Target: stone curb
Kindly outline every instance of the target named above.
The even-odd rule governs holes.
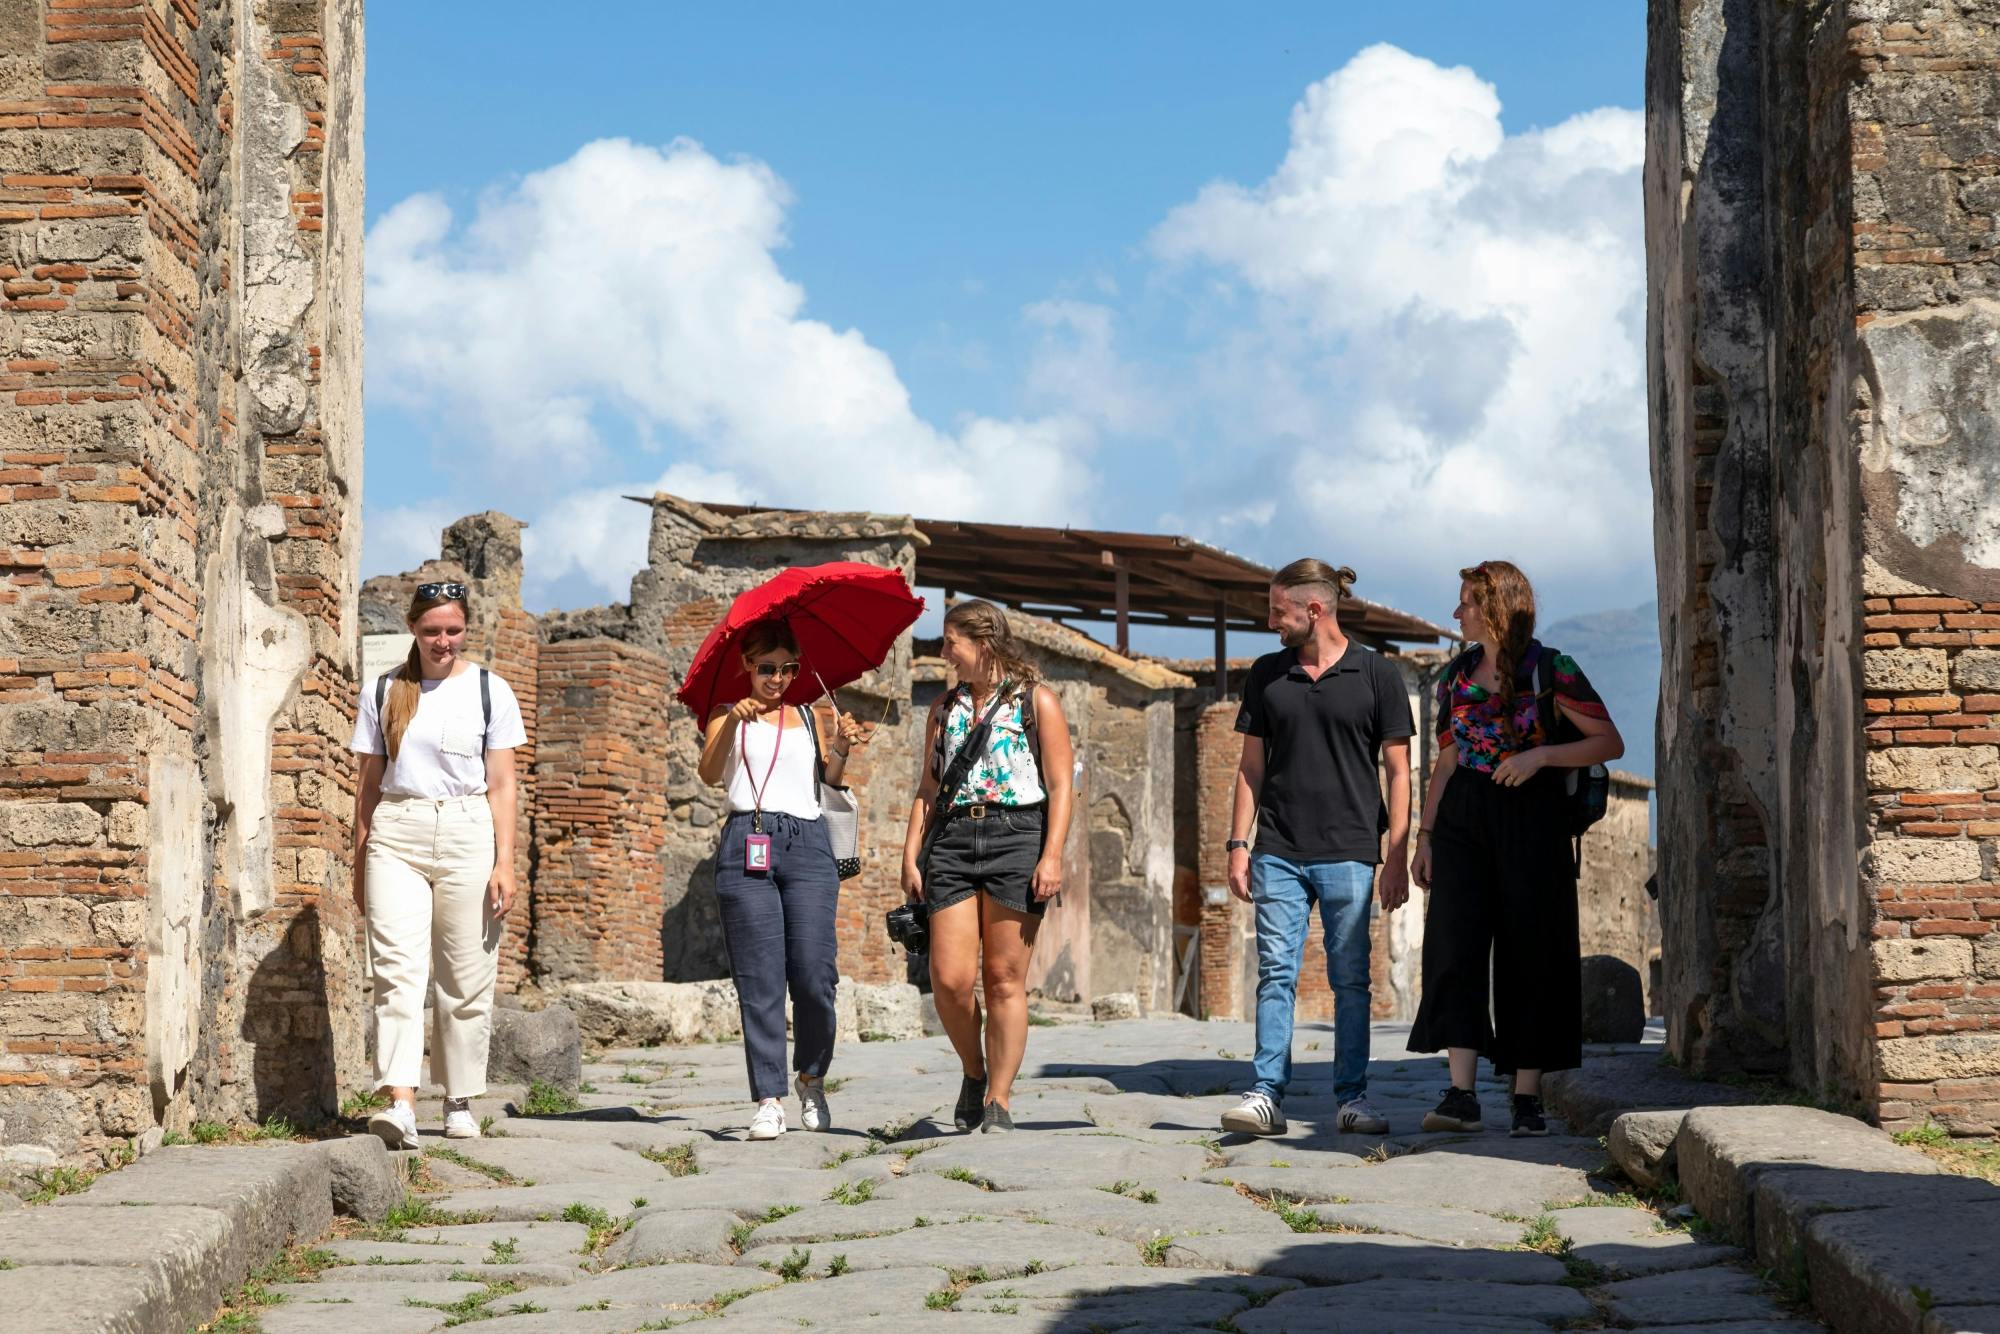
[[[1956,1334],[1960,1331],[2000,1330],[2000,1273],[1992,1262],[2000,1253],[2000,1186],[1943,1173],[1937,1164],[1860,1121],[1807,1107],[1698,1108],[1686,1114],[1673,1146],[1685,1198],[1726,1237],[1752,1251],[1782,1285],[1809,1297],[1817,1312],[1842,1334]]]
[[[343,1206],[401,1196],[404,1171],[372,1135],[317,1144],[163,1148],[124,1170],[106,1174],[85,1191],[43,1207],[14,1210],[0,1217],[0,1262],[0,1306],[9,1329],[101,1331],[105,1334],[185,1334],[211,1318],[231,1291],[293,1243],[318,1241],[332,1226],[339,1177]]]

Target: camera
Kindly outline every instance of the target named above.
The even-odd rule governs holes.
[[[921,902],[912,902],[891,910],[886,914],[885,923],[890,938],[911,953],[925,952],[928,947],[928,906]]]

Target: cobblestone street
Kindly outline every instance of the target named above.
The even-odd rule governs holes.
[[[1404,1054],[1399,1027],[1377,1026],[1370,1092],[1395,1132],[1385,1138],[1331,1135],[1330,1028],[1301,1025],[1288,1136],[1264,1141],[1217,1134],[1217,1118],[1248,1078],[1249,1025],[1160,1020],[1034,1028],[1012,1136],[960,1135],[949,1124],[958,1068],[943,1039],[844,1045],[831,1077],[834,1130],[751,1143],[738,1044],[618,1051],[587,1067],[583,1112],[524,1118],[490,1098],[485,1139],[426,1147],[415,1210],[324,1244],[297,1269],[316,1278],[266,1285],[264,1304],[214,1328],[413,1334],[484,1316],[483,1330],[613,1334],[718,1318],[731,1330],[849,1329],[1341,1331],[1346,1334],[1649,1327],[1738,1333],[1819,1328],[1784,1306],[1735,1249],[1704,1241],[1699,1221],[1668,1220],[1596,1173],[1607,1161],[1595,1138],[1510,1139],[1501,1088],[1482,1088],[1486,1135],[1424,1136],[1415,1129],[1445,1082],[1441,1060]],[[423,1104],[428,1141],[439,1123],[436,1100]]]

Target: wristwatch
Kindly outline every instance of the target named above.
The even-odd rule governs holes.
[[[1233,838],[1226,840],[1225,851],[1248,850],[1250,846],[1249,840],[1238,838]]]

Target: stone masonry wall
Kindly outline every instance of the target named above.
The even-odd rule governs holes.
[[[181,1130],[197,1118],[319,1117],[360,1069],[361,1023],[348,848],[353,776],[343,750],[354,685],[352,631],[360,451],[361,6],[348,0],[265,6],[135,0],[88,5],[10,0],[0,6],[0,389],[0,552],[10,575],[0,611],[0,1115],[7,1139],[39,1141],[83,1159],[157,1126]]]
[[[537,982],[546,985],[601,978],[657,980],[661,977],[664,886],[657,869],[666,831],[667,738],[661,725],[660,702],[670,688],[669,673],[657,655],[635,646],[602,638],[562,641],[542,649],[540,738],[533,819],[532,967]]]
[[[1840,438],[1858,459],[1861,548],[1861,687],[1868,732],[1864,773],[1868,821],[1861,882],[1876,903],[1872,949],[1877,1112],[1886,1126],[1937,1120],[1959,1134],[2000,1133],[2000,566],[2000,379],[1993,360],[2000,343],[2000,260],[1994,248],[1995,212],[2000,206],[2000,49],[1989,6],[1959,0],[1924,5],[1857,1],[1849,6],[1844,126],[1851,156],[1851,320],[1843,310],[1843,364],[1853,388]]]
[[[1992,220],[2000,195],[2000,55],[1983,5],[1883,0],[1784,6],[1743,0],[1654,1],[1650,25],[1647,188],[1653,436],[1664,663],[1661,716],[1660,871],[1669,1042],[1697,1071],[1774,1070],[1811,1089],[1873,1109],[1890,1126],[1933,1118],[1960,1132],[1989,1133],[2000,1123],[2000,953],[1989,947],[1999,922],[2000,680],[1982,656],[2000,645],[2000,512],[1993,473],[1999,309]]]

